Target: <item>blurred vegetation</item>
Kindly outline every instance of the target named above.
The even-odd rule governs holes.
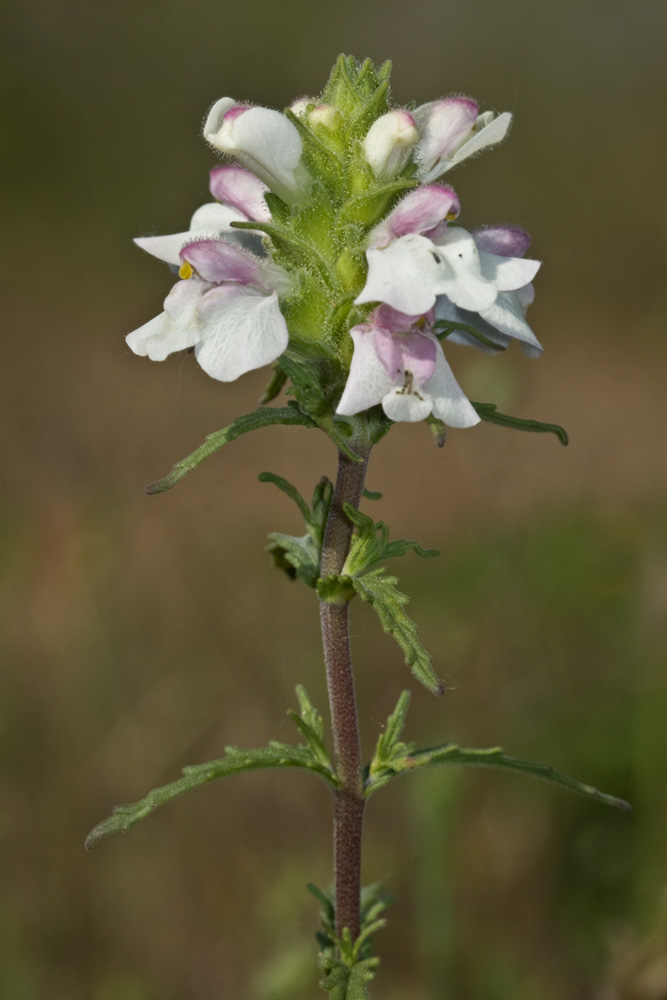
[[[407,735],[425,743],[451,739],[537,758],[634,802],[630,818],[514,776],[476,771],[414,775],[377,796],[369,807],[364,877],[384,880],[397,900],[378,946],[383,958],[375,994],[388,1000],[664,1000],[667,996],[667,808],[662,790],[667,760],[667,568],[663,250],[665,151],[663,1],[413,0],[322,5],[153,1],[99,5],[75,0],[26,0],[3,11],[2,221],[4,363],[0,372],[0,433],[3,453],[0,505],[0,796],[0,996],[9,1000],[299,1000],[316,995],[315,906],[304,883],[330,880],[328,792],[296,774],[249,775],[173,803],[129,835],[84,855],[82,838],[110,808],[176,776],[181,765],[217,756],[226,742],[253,745],[288,737],[286,715],[300,681],[323,709],[326,697],[313,596],[276,573],[263,549],[266,532],[299,529],[288,501],[256,482],[264,468],[289,477],[306,493],[335,463],[334,451],[310,432],[279,428],[236,442],[167,496],[146,498],[141,490],[214,430],[255,405],[266,372],[225,387],[206,379],[189,356],[154,365],[130,356],[121,336],[157,312],[171,277],[129,244],[133,234],[178,231],[206,196],[211,156],[197,133],[206,106],[224,93],[276,106],[320,88],[338,51],[394,59],[393,91],[398,102],[461,91],[517,116],[511,142],[452,175],[467,224],[512,220],[529,228],[544,267],[531,317],[546,350],[543,360],[477,358],[452,347],[451,361],[468,393],[523,416],[562,422],[571,434],[571,447],[490,427],[452,434],[439,453],[425,428],[398,427],[373,456],[368,485],[386,494],[371,510],[395,531],[444,551],[433,564],[405,561],[399,570],[422,634],[450,688],[441,701],[415,689]],[[366,753],[409,676],[394,647],[362,606],[356,609],[355,647]]]

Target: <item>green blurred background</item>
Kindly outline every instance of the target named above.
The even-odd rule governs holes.
[[[634,802],[634,814],[622,815],[526,779],[475,770],[418,775],[378,795],[368,810],[365,879],[382,879],[398,900],[378,944],[384,957],[374,995],[393,1000],[658,1000],[667,998],[666,718],[667,564],[662,227],[665,219],[664,0],[411,0],[322,3],[24,0],[4,9],[2,37],[3,296],[1,578],[0,996],[9,1000],[300,1000],[316,996],[315,906],[303,886],[330,882],[330,809],[326,790],[298,774],[252,775],[211,787],[170,805],[128,835],[84,855],[83,836],[110,808],[176,776],[181,765],[221,755],[223,746],[293,738],[284,714],[300,681],[323,708],[325,696],[314,597],[273,570],[263,547],[267,531],[299,529],[289,501],[255,478],[265,468],[288,477],[305,492],[336,466],[333,447],[314,433],[278,427],[238,441],[168,495],[146,498],[142,488],[233,417],[254,407],[267,373],[254,373],[227,387],[206,378],[189,355],[157,365],[130,355],[122,336],[157,313],[172,280],[164,267],[132,247],[132,235],[180,231],[207,196],[207,170],[216,162],[198,134],[207,105],[223,94],[278,107],[321,88],[338,51],[394,62],[393,93],[397,103],[462,92],[517,116],[510,142],[450,175],[463,203],[463,224],[514,221],[532,231],[534,255],[545,260],[531,320],[547,351],[535,362],[513,349],[494,360],[451,347],[448,355],[465,389],[518,415],[564,423],[572,445],[491,427],[452,433],[441,453],[425,427],[398,426],[373,455],[368,485],[386,495],[372,510],[398,533],[443,549],[441,560],[399,567],[415,619],[451,689],[438,701],[413,685],[399,654],[364,606],[354,609],[354,641],[366,753],[403,685],[415,688],[408,733],[426,743],[451,739],[540,759]]]

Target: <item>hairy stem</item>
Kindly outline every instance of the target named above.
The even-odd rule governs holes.
[[[334,872],[336,928],[339,937],[347,926],[354,941],[360,930],[361,848],[364,803],[361,749],[349,636],[349,604],[334,604],[320,601],[320,614],[337,769],[343,786],[334,793]],[[340,574],[349,550],[353,526],[343,510],[344,502],[358,508],[364,485],[369,450],[365,450],[362,463],[355,463],[341,452],[339,456],[338,472],[323,542],[320,575]]]

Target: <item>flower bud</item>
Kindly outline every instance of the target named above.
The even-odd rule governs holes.
[[[397,109],[384,114],[373,123],[363,142],[365,156],[375,175],[380,179],[391,179],[401,171],[407,162],[412,148],[419,138],[414,118],[405,110]]]
[[[230,98],[222,98],[212,107],[204,126],[204,137],[215,148],[236,158],[280,196],[294,194],[299,186],[296,174],[302,151],[302,140],[296,127],[281,113],[275,110],[238,104]]]

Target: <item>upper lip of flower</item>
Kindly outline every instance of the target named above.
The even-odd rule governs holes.
[[[512,116],[508,111],[496,116],[492,111],[479,114],[479,106],[474,99],[463,96],[454,96],[437,101],[430,102],[415,109],[413,116],[423,136],[415,148],[415,155],[418,165],[417,175],[423,183],[430,183],[465,159],[487,147],[496,144],[504,139],[510,127]]]
[[[263,181],[277,194],[290,200],[299,189],[297,170],[300,165],[303,146],[301,137],[295,125],[282,113],[272,109],[256,106],[242,105],[230,98],[221,98],[212,107],[205,122],[203,131],[205,139],[215,148],[234,157]]]

